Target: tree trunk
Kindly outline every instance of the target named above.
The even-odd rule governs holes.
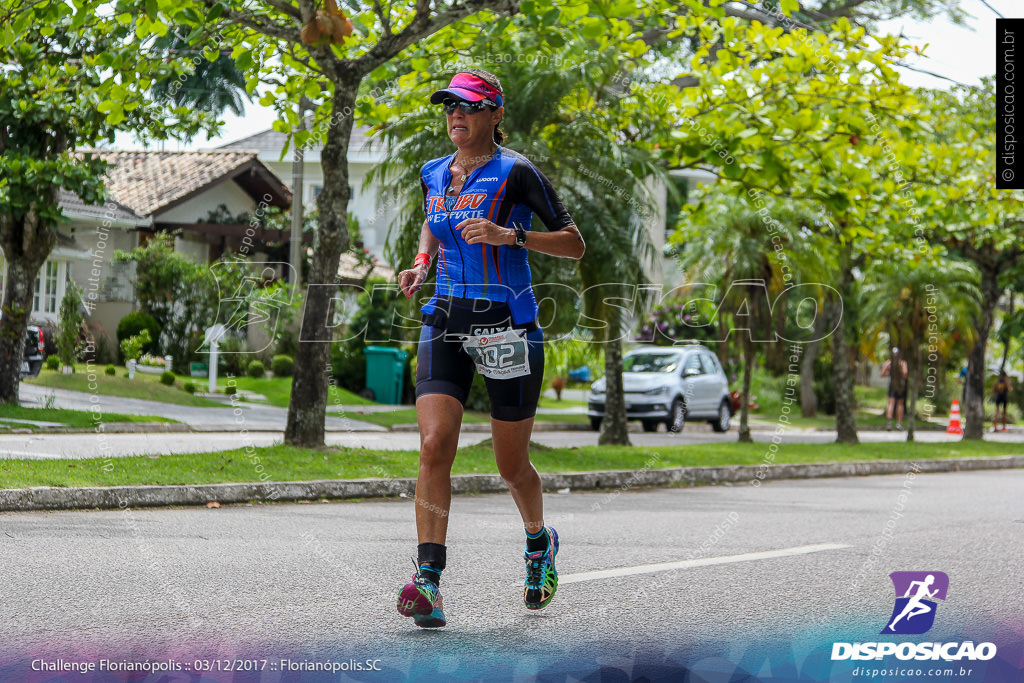
[[[24,347],[28,325],[32,310],[35,285],[38,273],[56,243],[56,231],[50,227],[39,223],[34,214],[29,213],[18,226],[10,214],[0,216],[0,243],[7,265],[7,274],[2,303],[2,317],[0,321],[0,404],[18,404],[21,367],[24,359]],[[57,203],[57,192],[55,188],[52,193],[52,204]]]
[[[800,363],[800,395],[801,415],[806,418],[812,418],[817,416],[818,401],[814,389],[814,364],[816,360],[821,342],[819,338],[824,333],[825,327],[831,314],[831,307],[826,307],[815,318],[813,333],[813,341],[807,343]]]
[[[833,336],[833,367],[836,415],[837,443],[859,443],[855,422],[854,407],[853,378],[847,342],[847,322],[844,317],[839,321]],[[852,300],[852,292],[853,276],[851,267],[842,267],[841,289],[841,300]],[[840,302],[836,302],[834,309],[837,315],[842,315],[838,308]]]
[[[999,374],[1001,375],[1005,372],[1007,360],[1008,360],[1009,347],[1011,339],[1009,335],[1007,335],[1004,342],[1004,347],[999,370]],[[1009,303],[1004,320],[1012,318],[1014,311],[1014,294],[1011,290],[1009,297]]]
[[[985,427],[983,402],[984,398],[985,366],[985,352],[994,317],[994,313],[1001,291],[998,282],[1000,270],[997,264],[981,259],[974,259],[981,275],[981,297],[979,317],[975,321],[977,340],[968,355],[968,368],[964,416],[965,420],[964,439],[982,439]]]
[[[315,237],[304,312],[296,359],[284,441],[287,445],[306,448],[323,446],[328,388],[333,313],[340,256],[349,246],[349,233],[347,223],[347,208],[350,197],[347,154],[352,127],[352,115],[359,79],[352,74],[347,83],[335,82],[332,123],[326,134],[326,140],[321,154],[324,183],[318,198],[320,221]],[[301,197],[292,200],[301,202]]]
[[[786,373],[788,368],[788,348],[790,343],[784,339],[786,335],[786,311],[782,305],[773,310],[767,311],[768,319],[766,329],[774,332],[772,339],[765,347],[765,368],[774,376],[780,376]]]
[[[915,427],[916,405],[919,384],[918,371],[921,364],[919,361],[920,351],[916,340],[908,344],[909,353],[907,354],[908,370],[905,399],[907,403],[907,408],[905,416],[907,433],[906,441],[910,442],[915,440]]]
[[[753,345],[751,339],[752,330],[746,330],[743,339],[743,367],[742,398],[738,436],[738,441],[748,443],[753,442],[748,422],[750,397],[750,389],[753,360]]]
[[[605,365],[606,393],[605,414],[602,420],[598,443],[602,445],[631,445],[628,435],[628,423],[626,417],[626,412],[622,379],[623,365],[621,338],[609,326],[608,331],[609,337],[615,337],[605,345]]]

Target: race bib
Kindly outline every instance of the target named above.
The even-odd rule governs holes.
[[[485,377],[496,379],[510,379],[530,375],[528,352],[528,344],[525,330],[514,330],[510,329],[492,334],[478,335],[464,335],[463,347],[473,360],[479,373]]]

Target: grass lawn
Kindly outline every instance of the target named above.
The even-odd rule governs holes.
[[[258,481],[253,463],[243,449],[215,453],[115,458],[109,472],[102,468],[110,460],[0,460],[0,481],[4,487],[193,484]],[[725,443],[656,447],[611,447],[553,448],[537,445],[531,448],[531,458],[540,472],[551,472],[705,465],[760,464],[765,456],[766,444]],[[418,454],[413,451],[385,452],[362,449],[332,448],[308,450],[276,445],[256,451],[261,463],[273,481],[361,478],[416,477]],[[1010,455],[1020,453],[1020,445],[973,441],[942,443],[784,444],[777,450],[776,463],[794,463],[898,459],[910,462],[930,458]],[[493,451],[485,444],[461,449],[454,465],[454,473],[496,473]]]
[[[96,423],[94,419],[94,412],[58,409],[34,408],[0,404],[0,430],[32,426],[17,420],[33,420],[60,423],[71,427],[82,428],[94,428]],[[178,421],[158,416],[141,416],[102,412],[99,416],[103,422],[152,422],[173,423]]]
[[[579,401],[567,399],[563,399],[559,401],[553,398],[542,396],[539,401],[539,407],[546,408],[558,409],[581,408],[585,409],[586,405],[586,401]]]
[[[160,375],[137,371],[134,380],[128,380],[124,375],[126,371],[123,367],[118,367],[116,376],[109,376],[104,373],[105,366],[99,366],[96,378],[98,394],[151,400],[180,405],[206,407],[223,407],[224,404],[189,394],[182,389],[185,382],[192,381],[201,393],[207,390],[206,378],[177,377],[175,386],[170,387],[160,383]],[[234,378],[238,388],[266,396],[267,404],[284,408],[288,407],[292,381],[290,377],[255,379],[245,376]],[[43,369],[38,377],[30,380],[22,380],[36,385],[91,393],[85,364],[76,364],[76,373],[66,376],[57,371]],[[372,405],[372,402],[346,390],[331,386],[328,405]],[[227,385],[228,377],[221,375],[218,379],[218,389],[222,391]]]
[[[160,383],[160,375],[137,372],[133,381],[123,376],[126,371],[123,367],[119,367],[115,376],[109,376],[104,373],[105,366],[94,366],[96,371],[95,380],[97,387],[95,391],[103,395],[150,400],[179,405],[206,407],[223,407],[223,404],[189,394],[180,387],[187,381],[194,381],[202,392],[204,381],[198,378],[177,377],[176,386],[166,386]],[[75,364],[75,374],[67,375],[44,368],[37,378],[22,380],[33,385],[91,393],[86,364]]]
[[[291,377],[260,378],[256,379],[246,376],[234,378],[238,389],[255,392],[266,397],[268,405],[287,408],[289,403],[292,381]],[[328,407],[338,406],[365,405],[375,405],[375,403],[342,388],[331,386],[329,390]],[[218,382],[218,386],[224,385],[225,380]]]

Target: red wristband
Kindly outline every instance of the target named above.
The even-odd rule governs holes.
[[[421,252],[416,255],[414,262],[414,267],[421,265],[430,265],[432,259],[429,253]]]

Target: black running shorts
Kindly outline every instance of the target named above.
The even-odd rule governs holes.
[[[461,334],[478,335],[492,334],[509,328],[526,330],[530,375],[508,379],[484,378],[491,404],[491,417],[504,421],[518,421],[534,417],[542,386],[544,368],[543,333],[535,321],[517,325],[512,324],[511,311],[506,303],[477,299],[437,299],[438,311],[424,315],[418,350],[416,380],[416,396],[439,394],[452,396],[465,405],[476,370],[473,360],[463,347]]]

